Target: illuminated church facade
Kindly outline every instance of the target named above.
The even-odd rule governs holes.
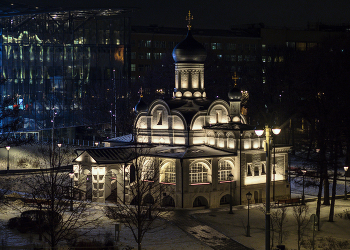
[[[166,101],[159,98],[148,105],[144,103],[141,96],[139,103],[135,106],[136,117],[134,123],[134,132],[132,141],[138,145],[149,145],[148,157],[150,161],[157,161],[159,169],[159,176],[157,180],[164,187],[162,195],[164,200],[163,204],[172,205],[178,208],[190,208],[198,206],[205,206],[211,208],[216,208],[223,204],[228,203],[232,193],[234,205],[247,204],[246,193],[251,192],[253,196],[251,202],[256,203],[264,202],[266,195],[266,153],[264,149],[264,138],[257,137],[253,127],[247,124],[246,118],[241,112],[241,101],[242,95],[240,89],[234,88],[228,93],[229,101],[218,99],[212,102],[206,98],[204,72],[204,62],[206,58],[206,49],[192,37],[190,23],[187,37],[174,48],[173,53],[175,64],[175,85],[173,99]],[[130,167],[136,159],[125,157],[133,146],[116,146],[110,141],[108,147],[85,150],[74,162],[75,180],[86,179],[84,190],[91,190],[91,199],[95,201],[104,202],[113,190],[117,190],[118,196],[123,196],[124,201],[128,201],[128,187],[130,187]],[[287,176],[289,146],[279,147],[274,148],[271,160],[273,169],[273,199],[290,198],[290,187]]]

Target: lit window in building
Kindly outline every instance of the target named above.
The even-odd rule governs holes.
[[[146,59],[149,59],[147,60],[151,59],[151,53],[146,53]]]
[[[216,50],[217,48],[217,47],[216,43],[211,43],[211,48],[212,50]]]
[[[132,72],[136,71],[136,65],[135,64],[131,64],[131,71],[134,71]]]
[[[297,42],[296,45],[296,50],[302,51],[306,51],[306,43],[301,42]]]
[[[145,43],[145,47],[150,48],[151,46],[151,40],[147,40]]]
[[[237,57],[239,62],[242,61],[243,57],[242,55],[238,55],[238,57]]]
[[[220,54],[218,54],[217,57],[218,59],[222,59],[222,55]]]
[[[207,164],[202,163],[198,162],[200,163],[195,163],[190,166],[190,182],[193,183],[201,183],[208,182],[208,169],[206,165]]]
[[[218,175],[219,181],[222,181],[229,180],[229,176],[232,172],[232,163],[226,160],[219,162],[219,170]]]

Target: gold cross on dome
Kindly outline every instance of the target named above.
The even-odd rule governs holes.
[[[236,73],[237,72],[234,72],[234,76],[232,76],[232,80],[234,80],[234,85],[236,88],[237,82],[237,81],[239,78]]]
[[[188,17],[187,15],[186,19],[188,22],[188,26],[187,24],[188,30],[191,30],[192,25],[191,24],[191,20],[193,20],[193,14],[192,16],[190,10],[188,13]]]

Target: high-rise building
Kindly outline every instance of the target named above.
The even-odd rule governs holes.
[[[27,132],[33,132],[37,135],[48,137],[52,133],[44,133],[53,128],[60,129],[60,136],[71,138],[77,137],[75,128],[86,125],[111,124],[111,117],[117,113],[119,108],[125,108],[128,92],[130,40],[130,27],[128,9],[64,9],[34,8],[22,5],[14,4],[6,6],[2,3],[0,15],[0,72],[1,84],[0,88],[1,98],[15,98],[15,102],[21,111],[23,125],[21,130]]]

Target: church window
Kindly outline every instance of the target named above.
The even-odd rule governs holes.
[[[254,167],[254,176],[259,176],[259,167],[255,166],[257,167]]]
[[[233,165],[230,161],[224,160],[219,162],[219,171],[218,175],[219,181],[222,181],[229,180],[229,176],[232,172],[232,169]]]
[[[168,163],[163,169],[164,173],[162,180],[163,182],[170,183],[175,183],[176,181],[175,163],[174,162],[170,162],[172,163]]]
[[[203,163],[202,163],[198,162],[200,163],[195,163],[190,166],[190,183],[201,183],[208,182],[208,170],[207,166]]]
[[[153,180],[154,176],[154,166],[153,161],[149,160],[145,160],[142,167],[141,179],[144,180]]]
[[[158,114],[157,117],[157,122],[158,120],[157,125],[162,125],[162,119],[163,119],[162,115],[162,111],[158,111],[157,114]]]
[[[261,174],[264,175],[266,174],[266,163],[262,163],[261,166],[262,164],[262,169]]]
[[[247,176],[252,176],[252,170],[251,167],[252,169],[252,164],[250,163],[248,164],[247,165]]]

